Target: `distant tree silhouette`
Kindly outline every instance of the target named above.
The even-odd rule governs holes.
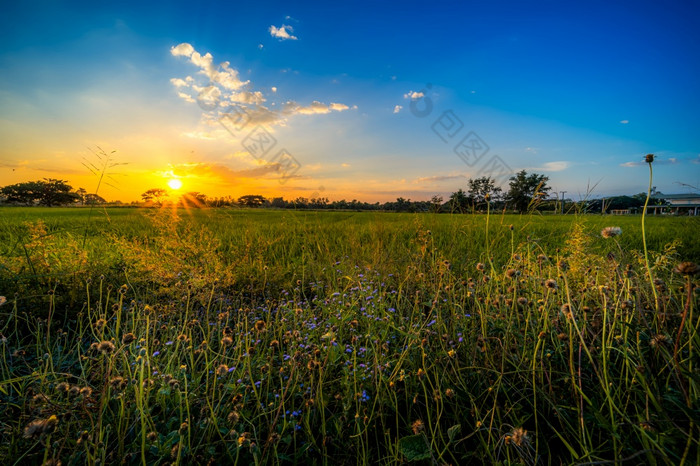
[[[164,189],[160,188],[152,188],[141,194],[141,196],[144,202],[152,204],[156,206],[162,206],[163,203],[168,196],[168,191]]]
[[[535,173],[528,175],[526,171],[522,170],[510,178],[509,190],[505,197],[508,204],[515,210],[521,213],[526,212],[536,207],[545,197],[546,199],[546,193],[552,189],[546,183],[550,180],[547,176]]]

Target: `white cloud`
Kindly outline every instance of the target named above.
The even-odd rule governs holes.
[[[349,168],[350,166],[350,164],[348,163],[341,163],[341,167],[345,168]]]
[[[295,40],[299,39],[295,36],[290,34],[293,30],[292,26],[284,25],[278,28],[272,24],[269,28],[269,31],[272,37],[277,38],[281,40]]]
[[[565,170],[570,166],[569,162],[565,161],[553,161],[551,162],[545,162],[542,166],[536,167],[529,167],[528,170],[538,171],[553,172],[557,172]]]
[[[424,97],[424,92],[410,91],[408,93],[404,94],[404,98],[407,99],[416,100],[421,98]]]
[[[190,44],[184,43],[171,48],[172,56],[186,56],[189,63],[196,66],[199,70],[195,77],[188,76],[184,79],[176,78],[171,79],[171,84],[176,88],[178,96],[187,102],[199,104],[205,112],[202,116],[201,124],[211,128],[220,128],[220,117],[236,108],[237,114],[244,113],[248,124],[276,126],[285,126],[288,117],[300,115],[328,114],[332,112],[347,111],[350,107],[344,103],[332,102],[328,104],[315,100],[308,105],[303,105],[290,100],[280,106],[273,102],[270,106],[263,105],[266,101],[263,92],[252,89],[250,81],[241,80],[238,71],[227,62],[215,65],[214,58],[210,53],[200,54]],[[272,94],[277,92],[277,87],[271,87]],[[210,130],[206,135],[218,134]],[[189,133],[188,137],[194,137],[195,133]],[[201,134],[197,133],[196,137],[202,138]],[[220,135],[225,138],[225,131]]]
[[[395,105],[394,110],[393,108],[393,113],[396,114],[400,112],[400,111],[403,107],[400,105]]]
[[[677,157],[671,157],[666,159],[660,158],[656,158],[653,163],[656,165],[673,165],[679,163]],[[632,167],[644,166],[648,164],[643,160],[638,161],[632,161],[619,164],[623,167],[629,168]]]
[[[625,120],[621,120],[620,123],[623,124],[628,124],[629,122],[629,120],[623,119]]]
[[[265,47],[264,46],[263,44],[258,44],[258,49],[261,50]]]
[[[188,86],[188,84],[185,80],[178,78],[173,78],[169,81],[176,87],[183,87]]]
[[[176,46],[171,47],[171,54],[175,56],[185,56],[189,57],[193,54],[194,50],[193,46],[188,43],[182,43]]]

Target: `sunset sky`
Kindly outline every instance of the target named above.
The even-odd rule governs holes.
[[[148,188],[166,188],[172,178],[182,181],[181,191],[198,191],[211,196],[258,194],[288,198],[317,196],[375,201],[393,200],[400,196],[420,200],[466,188],[467,178],[496,173],[501,181],[520,169],[547,174],[553,188],[576,200],[594,185],[593,197],[644,192],[649,171],[643,161],[646,153],[656,153],[655,184],[664,193],[682,193],[700,185],[700,7],[698,2],[432,2],[360,3],[225,2],[204,6],[190,2],[126,2],[115,4],[65,2],[12,2],[3,6],[0,34],[0,186],[47,177],[64,179],[93,193],[98,179],[84,165],[97,164],[99,147],[117,162],[98,194],[110,200],[134,201]]]

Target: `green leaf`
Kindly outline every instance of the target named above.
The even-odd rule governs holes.
[[[399,451],[405,456],[408,461],[417,461],[431,458],[431,449],[422,433],[417,435],[409,436],[400,439],[399,444]]]
[[[448,432],[448,437],[450,442],[454,442],[456,436],[460,433],[461,429],[461,424],[456,424],[448,429],[447,434]]]

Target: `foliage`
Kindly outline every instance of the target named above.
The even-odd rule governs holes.
[[[19,183],[3,187],[0,191],[6,198],[6,203],[14,203],[23,204],[28,206],[37,203],[46,207],[71,204],[80,200],[80,196],[76,193],[72,192],[73,188],[65,181],[51,178],[45,178],[39,181]]]
[[[144,202],[157,206],[161,206],[165,200],[170,196],[167,190],[160,188],[153,188],[148,190],[141,194],[141,198],[142,198]]]
[[[533,173],[528,175],[526,171],[522,170],[510,178],[509,186],[509,190],[505,197],[506,202],[517,212],[524,213],[533,209],[546,197],[546,193],[550,191],[552,187],[546,186],[549,178],[544,175]]]
[[[482,208],[487,201],[492,201],[497,199],[501,196],[502,189],[495,185],[495,180],[489,177],[480,177],[480,178],[468,180],[469,187],[468,192],[475,208]]]

